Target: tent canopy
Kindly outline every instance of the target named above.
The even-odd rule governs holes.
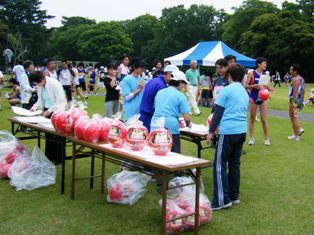
[[[181,65],[188,66],[192,60],[196,60],[199,66],[215,66],[215,63],[218,59],[223,58],[228,55],[232,55],[236,57],[237,63],[238,63],[246,67],[255,67],[255,59],[250,58],[237,52],[229,47],[221,41],[209,41],[207,42],[201,42],[189,49],[177,55],[170,57],[164,59],[164,61],[169,61],[173,64],[178,66]]]

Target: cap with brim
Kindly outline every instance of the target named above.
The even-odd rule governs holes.
[[[179,71],[178,67],[174,65],[169,65],[165,67],[164,72],[170,72],[171,73],[175,71]]]
[[[186,79],[186,78],[185,74],[181,71],[175,71],[173,72],[172,72],[171,76],[171,80],[178,81],[182,81],[186,83],[186,84],[190,84]]]

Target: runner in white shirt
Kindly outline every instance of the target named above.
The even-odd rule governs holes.
[[[56,66],[57,68],[56,62],[55,60],[51,58],[52,59],[48,59],[47,62],[46,70],[44,71],[44,75],[55,79],[57,80],[58,76],[57,75]]]
[[[121,62],[122,60],[122,62],[118,68],[118,71],[117,76],[120,80],[122,83],[123,78],[131,73],[130,72],[130,71],[128,67],[129,63],[129,59],[128,55],[124,54],[122,57]]]
[[[71,102],[72,100],[72,89],[71,89],[75,75],[72,69],[68,67],[68,63],[66,60],[62,60],[61,65],[62,66],[57,72],[59,82],[61,83],[66,94],[68,102]]]
[[[86,107],[87,105],[87,103],[84,95],[82,91],[81,90],[80,86],[79,77],[78,69],[76,67],[76,62],[74,61],[72,61],[71,65],[72,71],[73,71],[75,76],[73,81],[73,85],[75,88],[75,89],[77,96],[80,96],[83,101],[83,103]]]

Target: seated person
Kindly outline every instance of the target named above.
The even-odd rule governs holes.
[[[21,100],[20,87],[19,88],[18,84],[17,80],[16,80],[12,78],[9,81],[9,86],[13,89],[11,93],[9,95],[8,100],[10,105],[12,106],[16,106],[21,104]]]

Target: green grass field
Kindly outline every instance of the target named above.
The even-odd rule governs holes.
[[[271,99],[269,102],[269,108],[281,110],[288,110],[289,105],[288,100],[289,100],[288,95],[289,93],[288,88],[283,82],[281,88],[278,87],[278,86],[274,88],[274,90],[271,94]],[[302,110],[303,113],[307,113],[314,114],[314,106],[311,104],[310,104]],[[310,95],[310,91],[313,87],[314,89],[314,84],[306,84],[305,99],[307,99]]]
[[[312,204],[314,192],[314,170],[313,155],[314,123],[301,123],[305,131],[300,142],[288,141],[287,136],[293,133],[289,119],[269,118],[271,146],[267,147],[263,146],[262,128],[261,123],[257,123],[256,132],[256,145],[252,147],[245,144],[246,155],[242,155],[241,176],[241,204],[226,210],[214,212],[212,221],[207,225],[201,227],[200,234],[313,234],[314,218],[314,208]],[[95,180],[95,189],[89,190],[89,181],[78,181],[76,189],[76,200],[70,200],[70,176],[71,162],[66,162],[66,195],[60,195],[60,177],[61,165],[57,166],[58,175],[56,185],[32,191],[23,191],[17,192],[9,184],[9,180],[0,180],[0,234],[12,235],[21,234],[41,235],[52,234],[68,235],[87,234],[116,234],[133,235],[159,234],[161,221],[159,203],[160,195],[156,192],[154,182],[149,183],[145,196],[133,206],[123,206],[106,203],[106,195],[100,195],[100,180]],[[273,93],[270,108],[287,109],[287,90],[284,86]],[[104,113],[104,97],[93,97],[89,98],[89,113]],[[0,113],[0,130],[11,130],[7,117],[13,116],[5,100],[3,104],[4,108]],[[202,171],[207,196],[211,199],[212,195],[212,168]],[[89,172],[90,160],[82,159],[77,162],[77,175],[87,175]],[[196,156],[196,146],[188,142],[182,142],[182,152],[187,155]],[[209,113],[208,109],[202,108],[202,114],[198,117],[193,116],[192,121],[196,123],[205,123]],[[106,178],[119,171],[118,166],[106,164]],[[203,157],[212,161],[214,153],[213,149],[203,151]],[[30,149],[34,146],[35,141],[24,141]],[[96,172],[100,172],[100,161],[96,161]],[[313,107],[307,107],[306,111],[313,113]]]

